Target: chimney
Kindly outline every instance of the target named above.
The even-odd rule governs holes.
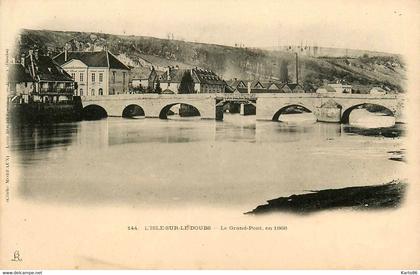
[[[249,81],[247,82],[247,86],[248,94],[252,93],[251,92],[251,81]]]
[[[35,48],[34,53],[35,60],[38,60],[39,58],[39,52],[37,48],[36,50]]]
[[[29,55],[31,64],[30,65],[31,67],[30,68],[31,76],[34,77],[35,77],[35,68],[33,58],[33,50],[29,50]]]
[[[25,66],[25,55],[23,54],[21,54],[21,63],[24,68]]]
[[[170,75],[171,71],[171,67],[169,66],[168,65],[167,72],[167,80],[171,80],[171,76]]]
[[[295,55],[296,53],[296,84],[299,84],[299,77],[298,73],[299,75],[298,68],[298,54],[296,51]]]

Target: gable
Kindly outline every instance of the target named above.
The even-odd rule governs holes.
[[[254,88],[263,89],[263,87],[261,83],[259,82],[257,82],[254,86]]]
[[[240,81],[237,86],[239,88],[246,88],[246,84],[245,86],[244,82]]]
[[[71,60],[61,66],[66,69],[67,68],[87,68],[87,65],[81,61],[77,59],[73,59]]]
[[[277,90],[280,88],[274,83],[273,83],[267,88],[270,90]]]
[[[284,85],[282,89],[284,92],[289,93],[293,91],[286,85]]]

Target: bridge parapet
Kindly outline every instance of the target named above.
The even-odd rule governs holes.
[[[82,96],[81,98],[82,102],[87,101],[105,101],[103,100],[109,101],[132,100],[158,99],[167,99],[172,100],[172,99],[176,100],[178,99],[182,100],[187,99],[215,99],[217,95],[213,94],[154,94],[150,93],[150,94],[144,93],[146,94],[126,94],[110,95]]]

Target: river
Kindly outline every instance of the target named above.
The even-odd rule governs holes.
[[[283,115],[279,118],[284,122],[268,122],[256,121],[254,116],[241,116],[237,114],[225,114],[223,122],[197,119],[128,119],[111,117],[103,120],[53,124],[48,126],[24,126],[12,129],[10,144],[13,156],[13,165],[20,171],[18,182],[18,196],[27,201],[72,205],[123,205],[148,208],[161,207],[213,207],[223,209],[234,209],[239,214],[250,210],[270,199],[313,190],[351,186],[380,184],[402,177],[401,172],[406,163],[388,160],[389,152],[403,149],[404,136],[391,138],[357,134],[346,125],[327,123],[315,123],[308,114]],[[371,127],[373,121],[388,126],[391,118],[376,115],[376,119],[368,116],[364,122]],[[364,114],[358,116],[352,114],[351,121],[362,127]]]

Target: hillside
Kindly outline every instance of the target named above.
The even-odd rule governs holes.
[[[152,65],[159,70],[163,70],[166,66],[178,66],[182,68],[195,67],[195,66],[215,71],[225,79],[239,78],[244,79],[278,79],[280,74],[280,65],[282,61],[286,61],[288,65],[289,77],[293,82],[295,78],[295,57],[292,52],[250,48],[243,48],[190,42],[141,36],[128,36],[97,33],[39,30],[22,30],[16,54],[18,56],[20,52],[25,52],[36,45],[44,53],[48,53],[52,56],[62,51],[66,42],[70,45],[72,50],[99,50],[106,47],[128,65],[141,68],[138,72]],[[316,87],[322,85],[322,81],[329,81],[344,80],[354,85],[385,86],[396,91],[405,91],[405,65],[399,55],[381,53],[373,56],[364,51],[362,56],[354,57],[341,57],[324,55],[329,51],[322,52],[323,57],[299,56],[299,78],[308,88],[310,84]],[[329,52],[335,53],[340,52],[330,49]]]

